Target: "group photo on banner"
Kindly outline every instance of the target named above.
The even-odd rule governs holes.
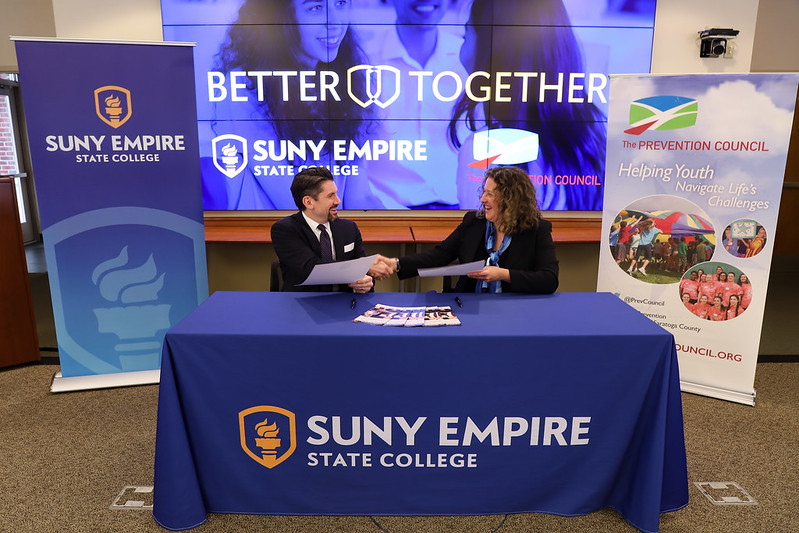
[[[605,192],[597,290],[612,292],[675,335],[683,390],[750,404],[754,403],[754,379],[776,227],[799,74],[703,74],[699,75],[620,76],[611,78]]]

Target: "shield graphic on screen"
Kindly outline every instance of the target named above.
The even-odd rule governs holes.
[[[359,105],[364,108],[374,104],[384,109],[396,101],[400,94],[400,84],[401,72],[395,67],[387,65],[357,65],[348,69],[347,73],[348,93],[351,99]],[[355,79],[358,74],[365,76],[364,95],[356,94],[356,86]]]
[[[239,413],[240,444],[245,453],[264,467],[271,469],[286,460],[296,449],[296,419],[294,413],[283,408],[272,406],[256,406],[244,410]]]
[[[248,159],[247,142],[245,138],[232,134],[216,136],[212,141],[212,155],[214,166],[222,173],[229,178],[233,178],[241,172],[247,164]]]

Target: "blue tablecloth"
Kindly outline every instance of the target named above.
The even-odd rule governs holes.
[[[154,518],[165,528],[179,530],[200,525],[209,513],[319,515],[471,515],[530,512],[580,516],[609,506],[642,531],[658,531],[660,514],[688,505],[688,487],[677,360],[673,336],[610,293],[565,293],[546,296],[460,294],[461,309],[450,294],[376,293],[357,297],[356,309],[351,309],[352,294],[218,292],[166,334],[162,360],[155,463]],[[444,327],[384,327],[351,322],[375,303],[411,306],[451,305],[463,325]]]

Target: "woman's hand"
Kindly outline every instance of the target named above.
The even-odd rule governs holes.
[[[386,279],[392,275],[396,270],[396,260],[388,258],[381,255],[378,255],[367,274],[379,281]]]
[[[468,272],[467,276],[474,279],[489,282],[499,281],[510,282],[510,274],[508,269],[492,266],[487,266],[479,271]]]

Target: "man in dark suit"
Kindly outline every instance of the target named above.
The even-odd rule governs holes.
[[[299,286],[309,275],[316,264],[355,259],[366,256],[360,232],[356,224],[349,220],[338,218],[337,208],[341,201],[331,172],[323,167],[308,167],[296,175],[291,186],[292,197],[300,211],[278,221],[270,228],[273,245],[278,257],[283,278],[283,291],[315,291],[322,292],[345,291],[360,293],[369,292],[373,286],[373,278],[383,279],[392,273],[384,263],[375,263],[365,277],[347,286],[321,285]]]

